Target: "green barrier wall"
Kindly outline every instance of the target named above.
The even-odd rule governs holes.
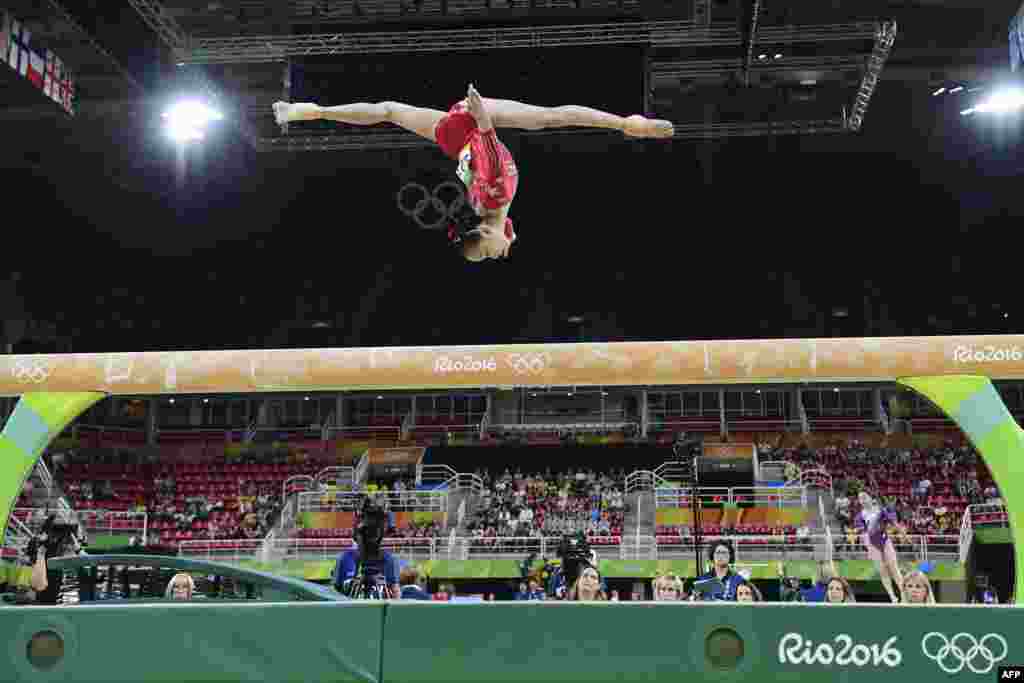
[[[565,682],[643,681],[673,683],[686,680],[719,681],[867,681],[877,683],[920,681],[995,681],[997,664],[1024,664],[1024,611],[1014,607],[945,607],[612,603],[497,603],[473,605],[397,602],[387,603],[88,606],[65,608],[0,608],[0,631],[6,635],[6,662],[0,660],[0,680],[20,682],[53,681],[380,681],[384,683],[449,683],[494,681]],[[52,631],[63,640],[63,657],[49,671],[36,670],[27,658],[30,639],[39,631]],[[941,649],[955,637],[954,648]]]
[[[59,608],[0,607],[0,629],[6,643],[4,661],[0,658],[0,681],[102,681],[114,683],[209,681],[380,681],[382,628],[385,608],[382,603],[348,603],[195,605],[166,603],[158,606],[83,606]],[[39,631],[55,631],[64,642],[64,657],[49,671],[34,669],[26,654],[31,637]]]

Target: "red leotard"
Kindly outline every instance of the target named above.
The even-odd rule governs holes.
[[[452,107],[447,115],[440,120],[435,130],[435,138],[444,152],[453,159],[458,159],[468,146],[473,177],[468,187],[469,199],[474,208],[497,209],[511,202],[516,192],[518,184],[518,171],[510,152],[498,139],[493,129],[484,133],[478,129],[475,118],[468,112],[464,102],[459,102]],[[506,221],[506,237],[514,240],[510,221]]]

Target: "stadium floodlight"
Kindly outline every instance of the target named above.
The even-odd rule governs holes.
[[[1024,89],[1016,87],[1012,88],[1004,88],[996,90],[986,99],[973,107],[961,111],[961,115],[967,116],[976,113],[1006,114],[1024,109]]]
[[[181,143],[204,139],[206,128],[211,122],[224,119],[221,113],[198,101],[183,101],[176,104],[161,115],[166,122],[166,131],[173,140]]]

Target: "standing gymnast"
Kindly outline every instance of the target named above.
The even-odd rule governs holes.
[[[671,122],[637,115],[622,117],[582,106],[541,107],[510,100],[484,98],[471,83],[465,99],[452,106],[448,113],[396,102],[356,103],[325,108],[313,103],[275,102],[273,109],[277,123],[326,119],[359,126],[392,123],[437,143],[447,156],[458,162],[457,175],[467,187],[469,200],[477,219],[472,224],[449,230],[449,239],[458,245],[464,258],[471,261],[505,257],[516,237],[508,211],[518,185],[518,171],[510,152],[497,138],[494,128],[512,128],[534,130],[573,126],[619,130],[628,136],[639,138],[671,138],[675,132]]]

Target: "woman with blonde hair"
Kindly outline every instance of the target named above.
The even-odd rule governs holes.
[[[903,596],[903,604],[936,604],[936,602],[930,581],[926,574],[919,570],[915,570],[906,574],[901,585],[901,593]]]
[[[681,601],[686,599],[685,587],[682,579],[673,574],[665,574],[656,577],[652,582],[653,598],[654,601]]]
[[[608,597],[601,588],[601,578],[597,569],[591,566],[587,565],[582,570],[579,577],[567,593],[566,601],[607,601]]]

